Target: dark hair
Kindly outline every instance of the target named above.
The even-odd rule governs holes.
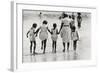
[[[69,17],[70,18],[72,18],[70,14]]]
[[[79,12],[76,14],[81,15],[81,13]]]
[[[47,24],[48,22],[45,20],[44,19],[43,24]]]
[[[57,24],[55,23],[53,23],[53,27],[56,28],[57,26]]]
[[[64,11],[62,15],[64,17],[62,18],[68,17],[68,14],[64,14],[66,13]]]
[[[32,27],[36,28],[37,26],[37,24],[35,23],[33,23]]]

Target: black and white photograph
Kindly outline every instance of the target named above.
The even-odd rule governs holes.
[[[22,62],[25,63],[43,62],[54,61],[68,61],[85,60],[90,60],[91,58],[91,13],[87,12],[79,12],[61,11],[57,11],[39,10],[31,10],[23,9],[22,12],[22,43]]]
[[[46,70],[47,68],[49,69],[64,68],[71,67],[92,66],[96,65],[96,46],[97,48],[95,41],[97,41],[95,37],[95,33],[97,33],[95,27],[97,26],[96,19],[96,8],[94,7],[80,7],[59,5],[55,5],[35,4],[31,2],[25,2],[27,3],[21,2],[14,2],[13,5],[14,5],[12,13],[13,14],[12,19],[12,32],[13,30],[12,37],[12,54],[12,58],[11,64],[12,62],[11,68],[14,70],[19,70],[17,71],[24,70],[32,70],[37,69]]]

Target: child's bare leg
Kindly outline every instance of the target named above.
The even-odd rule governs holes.
[[[56,40],[55,42],[55,54],[56,52]]]
[[[36,41],[34,41],[34,46],[33,55],[35,55],[36,43]]]
[[[69,41],[67,44],[67,51],[69,51]]]
[[[75,50],[76,52],[77,43],[76,39],[75,41],[73,41],[74,52]]]
[[[63,41],[63,48],[64,46],[63,52],[65,52],[65,43]]]
[[[45,54],[46,44],[47,39],[45,39],[44,42],[44,49],[43,54]]]
[[[41,51],[43,48],[43,41],[41,41]]]
[[[32,54],[32,41],[30,41],[30,54]]]
[[[54,41],[52,41],[52,52],[54,52]]]
[[[45,54],[45,49],[43,48],[43,54]],[[44,40],[43,41],[43,47],[45,45]]]

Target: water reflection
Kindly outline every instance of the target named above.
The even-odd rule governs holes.
[[[30,58],[30,62],[43,62],[54,61],[63,61],[67,60],[65,61],[69,60],[67,61],[74,60],[79,60],[79,58],[78,53],[73,51],[68,51],[70,52],[64,52],[66,53],[59,52],[55,54],[56,53],[47,53],[45,54],[39,53],[34,56],[35,55],[27,55],[23,57],[27,59],[24,59],[24,63],[25,62],[29,62],[28,58],[29,59]],[[26,60],[27,61],[25,61],[25,60]]]
[[[79,58],[78,54],[76,53],[78,52],[73,52],[75,51],[71,52],[68,52],[67,56],[67,60],[78,60]]]

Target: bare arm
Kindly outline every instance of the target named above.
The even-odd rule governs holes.
[[[37,34],[41,28],[40,26],[36,31],[35,33]]]
[[[59,34],[58,29],[57,30],[57,34]]]
[[[30,31],[30,30],[29,30],[26,35],[28,39],[28,35]]]
[[[59,32],[59,34],[62,28],[64,23],[62,21],[61,26]]]
[[[76,32],[78,39],[79,41],[79,37],[78,32]]]
[[[48,28],[47,26],[48,33],[49,32],[51,35],[52,33]]]

